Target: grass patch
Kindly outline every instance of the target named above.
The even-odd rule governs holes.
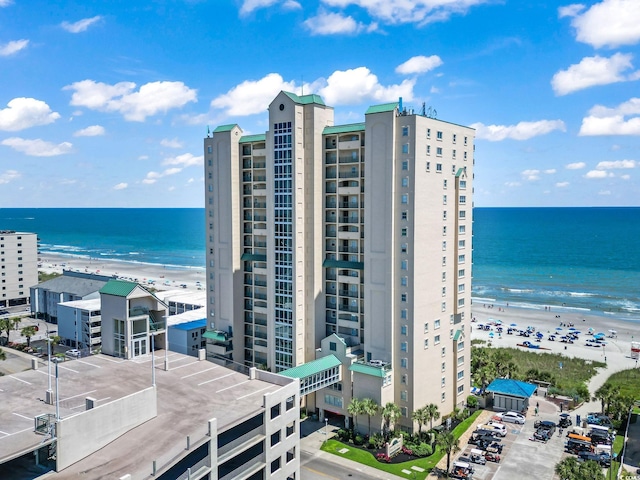
[[[607,382],[618,388],[621,395],[628,396],[636,400],[640,399],[640,369],[633,368],[614,373],[608,378]]]
[[[46,273],[42,271],[38,271],[38,282],[41,283],[52,279],[61,276],[61,275],[62,274],[53,272],[51,273]]]
[[[612,448],[612,453],[616,458],[620,458],[621,456],[624,444],[624,435],[616,435]],[[612,476],[617,474],[621,465],[619,461],[613,460],[612,459],[610,469],[612,472]]]
[[[370,452],[362,450],[349,444],[345,444],[335,439],[329,439],[323,445],[321,449],[327,452],[353,461],[362,464],[396,475],[400,477],[423,480],[428,476],[430,472],[445,455],[437,448],[435,453],[428,457],[413,460],[397,464],[389,464],[378,461]],[[479,415],[481,412],[479,409],[453,429],[453,434],[458,438],[467,430]],[[424,473],[411,470],[411,466],[417,466],[424,469]],[[412,471],[412,476],[402,472],[402,470],[407,470]],[[338,452],[346,447],[349,451],[343,454]]]

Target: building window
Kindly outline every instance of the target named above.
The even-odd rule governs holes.
[[[429,128],[427,128],[426,137],[428,139],[432,138],[431,137],[431,129]]]
[[[330,351],[335,351],[337,350],[337,346],[336,342],[331,342],[329,343],[330,349]]]
[[[425,323],[424,324],[424,333],[428,333],[429,331],[429,323],[427,322]]]
[[[407,194],[403,194],[401,197],[401,203],[406,205],[407,203],[408,205],[408,196]]]
[[[281,461],[280,456],[273,461],[271,463],[271,472],[272,474],[278,470],[280,469]]]
[[[406,160],[402,162],[402,170],[404,171],[408,171],[409,164]]]
[[[458,272],[458,276],[459,278],[463,278],[465,275],[465,269],[459,269]]]
[[[452,329],[450,329],[450,338],[453,338],[454,334],[454,330]]]
[[[458,291],[459,293],[463,293],[465,290],[465,284],[463,283],[458,285]]]
[[[440,320],[438,319],[434,321],[434,329],[439,329],[441,325]]]
[[[407,352],[408,350],[408,343],[406,342],[401,342],[401,351],[403,352]]]
[[[295,433],[295,421],[292,422],[286,426],[286,437],[288,438]]]
[[[270,419],[272,420],[277,417],[280,416],[280,412],[281,408],[280,409],[280,404],[275,404],[277,405],[272,406],[270,410]]]
[[[443,205],[446,205],[447,203],[447,196],[445,195],[443,195]]]
[[[445,251],[446,251],[446,241],[443,241],[442,244],[442,250]]]
[[[408,244],[405,243],[401,245],[401,253],[406,254],[408,251]]]
[[[401,328],[401,335],[407,336],[408,326],[406,325],[402,325]]]
[[[402,129],[402,136],[406,137],[407,136],[409,135],[409,127],[407,126],[403,126]]]
[[[462,365],[464,362],[464,356],[459,356],[458,359],[458,366]]]
[[[441,371],[444,372],[446,371],[446,362],[442,362],[441,367]]]
[[[408,261],[406,260],[402,260],[401,263],[401,270],[408,270]]]
[[[464,249],[466,244],[465,240],[460,240],[459,239],[458,244],[459,249]]]
[[[446,397],[445,394],[445,392],[442,392],[441,397],[441,402],[444,402]]]
[[[446,287],[442,287],[442,296],[445,297],[446,295]]]
[[[424,342],[424,349],[428,349],[429,343],[429,339],[425,339]]]
[[[443,256],[442,259],[442,266],[446,266],[446,256]]]
[[[406,227],[402,227],[401,232],[401,236],[406,237],[408,233],[408,228]]]
[[[447,179],[444,179],[443,182],[443,189],[447,189]]]
[[[446,383],[446,379],[447,378],[443,377],[441,379],[441,387],[445,387]]]
[[[456,151],[454,148],[452,151],[452,158],[455,159],[456,157]]]
[[[443,226],[442,232],[443,236],[446,236],[447,231],[447,227],[445,226]]]
[[[402,180],[402,187],[408,187],[409,185],[409,178],[407,177],[403,177]]]
[[[442,281],[445,282],[446,280],[446,271],[443,271],[442,274]]]
[[[462,385],[461,385],[457,387],[457,391],[458,395],[462,394],[464,390],[464,386]]]
[[[279,430],[277,431],[271,435],[270,441],[271,443],[271,448],[279,443],[280,443],[281,435],[281,431]]]
[[[212,146],[208,146],[207,149],[207,153],[211,154],[212,152]]]
[[[457,379],[460,380],[463,378],[464,378],[464,370],[462,370],[457,373]]]
[[[402,145],[402,153],[404,154],[408,154],[409,152],[409,145],[410,144],[406,143]]]
[[[437,156],[441,156],[443,155],[443,151],[442,147],[437,147],[436,150],[436,154]]]
[[[460,351],[464,350],[464,341],[460,341],[457,345],[457,350]]]
[[[430,170],[430,162],[426,162],[426,171],[429,172]]]
[[[407,319],[408,317],[408,310],[406,309],[402,309],[401,312],[401,318],[403,319]]]
[[[446,347],[442,347],[441,351],[441,355],[444,356],[446,355]]]
[[[464,140],[464,145],[467,145],[467,138],[465,135]]]
[[[460,188],[462,189],[466,189],[466,181],[464,180],[460,180]]]
[[[461,195],[459,200],[461,204],[466,204],[466,196],[462,195]]]
[[[442,302],[441,307],[441,311],[444,312],[446,311],[446,302]]]
[[[406,390],[402,390],[400,396],[402,401],[407,401],[408,395]]]
[[[437,132],[436,136],[437,140],[442,140],[443,138],[443,132],[441,131],[437,131]]]
[[[463,157],[465,162],[466,160],[467,162],[467,152],[464,152]]]
[[[466,212],[463,210],[462,209],[459,213],[459,218],[462,219],[466,218]]]
[[[436,172],[441,173],[442,171],[442,164],[438,163],[436,163]]]
[[[447,212],[445,209],[443,212],[443,220],[446,220],[447,218]]]
[[[434,344],[436,345],[440,343],[440,335],[436,335],[434,338]]]
[[[403,407],[405,406],[401,407],[400,406],[401,416],[406,418],[408,415],[408,411],[407,407]]]
[[[401,278],[401,286],[408,286],[408,277],[404,276],[402,277]]]
[[[407,293],[402,293],[401,296],[401,302],[407,302]]]
[[[426,154],[429,155],[431,154],[431,150],[430,145],[427,145],[426,148]]]
[[[464,225],[460,225],[459,228],[459,234],[464,234],[466,231],[466,226]]]
[[[407,358],[401,358],[401,367],[403,368],[407,368],[408,362]]]
[[[286,458],[287,463],[288,463],[295,459],[295,447],[287,451]]]
[[[465,303],[465,302],[464,298],[458,300],[458,307],[463,307]]]
[[[402,374],[401,377],[401,384],[402,384],[406,385],[408,382],[408,375],[406,374]]]
[[[455,165],[452,165],[452,174],[456,175],[454,174],[456,174],[456,169]]]
[[[465,261],[465,256],[466,255],[462,254],[458,256],[458,263],[464,263]]]

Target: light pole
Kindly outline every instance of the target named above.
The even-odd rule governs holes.
[[[48,387],[45,399],[47,404],[51,405],[53,402],[53,395],[51,377],[51,340],[49,336],[49,332],[47,327],[46,334],[47,347],[48,369]]]
[[[328,417],[327,419],[325,415],[325,443],[328,439]]]

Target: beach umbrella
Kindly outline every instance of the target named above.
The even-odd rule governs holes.
[[[539,338],[540,338],[544,336],[541,332],[539,332],[535,335]]]
[[[489,337],[493,338],[494,337],[494,333],[492,332],[490,332],[489,335]]]
[[[556,331],[560,331],[563,329],[560,327],[556,327]]]
[[[604,337],[606,335],[602,332],[597,332],[599,333],[594,334],[594,336],[600,336]]]
[[[511,323],[510,325],[511,327],[515,327],[518,325],[515,323]]]
[[[579,331],[575,330],[571,333],[577,334],[575,335],[582,333]]]
[[[592,328],[591,326],[588,330],[589,332],[593,332],[594,330],[593,326]]]
[[[569,330],[572,331],[576,330],[576,328],[574,327],[570,327]]]
[[[502,324],[502,320],[496,319],[498,320],[495,320],[496,323],[501,324]]]

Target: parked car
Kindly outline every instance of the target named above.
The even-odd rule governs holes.
[[[597,425],[603,426],[608,428],[612,428],[613,426],[610,419],[607,415],[596,413],[590,413],[587,417],[587,423]]]
[[[486,460],[482,451],[477,449],[472,449],[470,453],[469,460],[473,463],[484,465],[486,464]]]
[[[493,431],[497,434],[502,437],[505,437],[507,433],[507,429],[505,425],[503,423],[495,422],[488,422],[485,426],[485,428]]]
[[[571,426],[572,425],[572,421],[569,414],[564,413],[560,415],[560,418],[558,423],[558,427],[563,428],[567,428]]]
[[[70,349],[65,352],[66,355],[69,356],[75,357],[79,357],[81,356],[81,352],[77,349]]]
[[[538,421],[534,423],[534,428],[541,430],[545,430],[549,432],[549,437],[553,436],[553,432],[554,433],[556,429],[556,425],[554,422],[548,421]]]
[[[551,437],[552,435],[550,431],[541,427],[534,432],[533,437],[536,440],[541,441],[546,443]]]
[[[464,479],[471,479],[474,472],[473,468],[468,462],[454,461],[450,474],[451,478]]]
[[[500,462],[500,456],[497,454],[490,452],[485,452],[484,456],[487,461],[498,463]]]
[[[522,414],[511,411],[506,412],[501,412],[496,415],[501,421],[519,424],[525,424],[525,418]]]
[[[583,440],[571,439],[571,438],[567,441],[566,448],[567,452],[572,453],[576,455],[582,452],[593,452],[593,446],[590,441],[588,442]]]
[[[590,452],[581,452],[578,454],[578,458],[586,461],[590,460],[598,462],[602,467],[610,467],[611,463],[611,456],[604,454],[598,454]]]

